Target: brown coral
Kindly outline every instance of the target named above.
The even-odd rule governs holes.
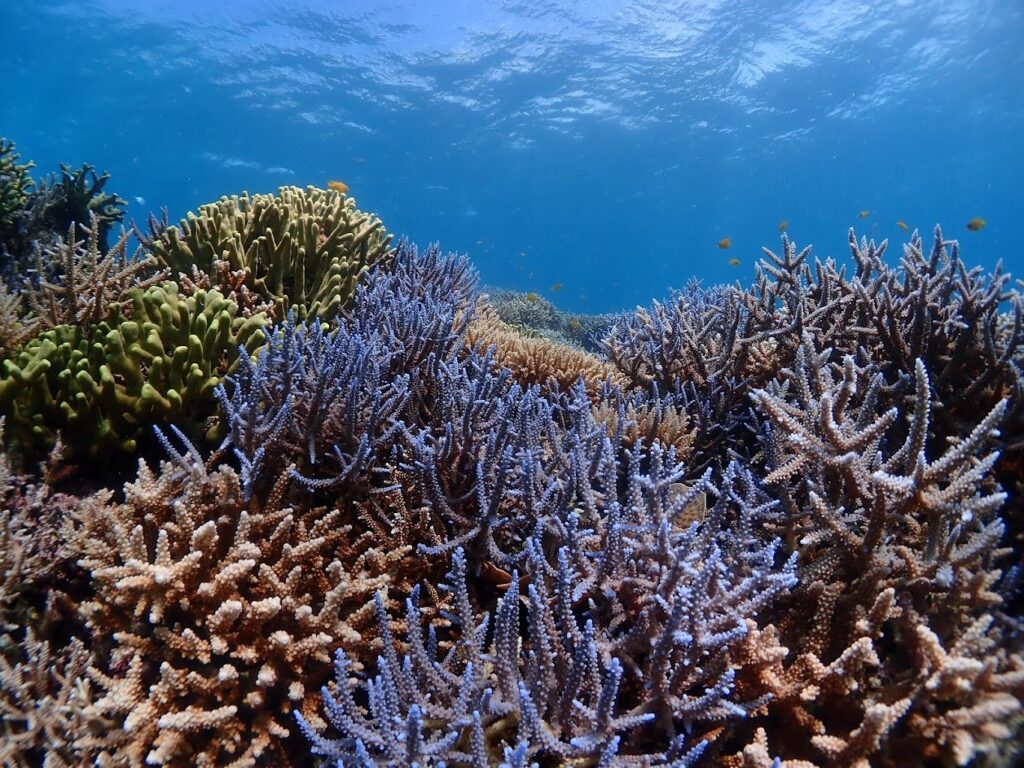
[[[494,310],[482,301],[467,329],[466,336],[469,345],[495,346],[495,362],[511,369],[517,381],[524,386],[539,384],[547,385],[554,380],[563,391],[573,388],[581,376],[588,393],[593,399],[605,381],[627,387],[628,382],[614,366],[590,353],[546,339],[524,336],[499,318]]]
[[[329,653],[340,644],[361,654],[370,638],[363,634],[373,621],[372,594],[388,585],[407,547],[385,552],[372,547],[367,536],[355,537],[341,509],[297,510],[280,504],[287,474],[264,504],[245,504],[237,473],[228,467],[208,468],[191,449],[154,473],[142,462],[136,481],[125,486],[125,503],[114,505],[104,493],[77,512],[71,539],[82,553],[81,564],[91,571],[96,596],[81,607],[92,632],[115,641],[107,669],[89,671],[102,693],[87,713],[123,723],[117,748],[104,752],[113,765],[278,765],[286,758],[295,709],[316,720],[317,690],[330,674]]]
[[[1002,601],[994,589],[1004,524],[996,512],[1006,497],[991,478],[998,454],[990,449],[1006,404],[1000,402],[967,434],[948,443],[939,457],[929,460],[933,395],[927,368],[917,360],[913,409],[901,420],[901,409],[878,407],[883,378],[874,368],[858,369],[849,356],[838,370],[829,364],[833,350],[818,350],[807,333],[792,368],[784,371],[785,380],[753,394],[754,403],[767,415],[774,439],[765,447],[772,470],[765,481],[780,494],[786,514],[780,531],[801,553],[801,583],[779,624],[779,644],[789,647],[788,662],[776,657],[765,664],[748,693],[765,689],[773,696],[765,711],[776,725],[772,741],[787,754],[839,765],[901,765],[925,755],[963,765],[1010,734],[1024,698],[1024,660],[1009,649],[1002,628],[993,623],[992,612]]]

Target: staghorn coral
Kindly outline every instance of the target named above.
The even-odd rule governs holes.
[[[96,724],[81,719],[87,688],[82,679],[92,659],[83,641],[71,633],[76,624],[65,590],[73,587],[74,566],[62,556],[59,529],[63,517],[77,500],[53,491],[54,477],[44,471],[44,483],[31,480],[13,470],[6,454],[0,454],[0,649],[0,764],[14,768],[42,765],[58,767],[79,765],[81,756],[72,745],[76,734]]]
[[[292,309],[300,321],[308,317],[329,320],[352,299],[358,278],[371,266],[390,259],[390,235],[385,234],[380,219],[356,209],[354,199],[343,194],[310,186],[303,190],[296,187],[281,187],[276,195],[251,195],[245,193],[201,206],[197,215],[191,213],[176,226],[168,227],[152,239],[152,252],[161,265],[190,278],[194,266],[214,281],[241,271],[245,277],[243,284],[250,291],[274,306],[273,319],[282,320]],[[225,293],[240,286],[216,284]],[[227,271],[217,267],[218,260],[229,264]]]
[[[255,364],[242,357],[238,371],[227,379],[232,391],[230,398],[223,384],[216,389],[228,434],[220,448],[232,447],[241,467],[246,497],[289,466],[310,489],[354,487],[373,471],[376,455],[385,452],[403,427],[398,417],[409,397],[407,378],[385,376],[390,357],[374,340],[340,330],[330,335],[319,323],[296,325],[290,320],[269,332],[267,344]]]
[[[543,338],[524,335],[502,320],[490,306],[482,303],[477,309],[476,316],[467,330],[468,343],[495,347],[494,356],[496,363],[513,371],[517,381],[524,386],[537,384],[546,385],[553,380],[563,389],[570,389],[581,376],[588,391],[595,397],[605,380],[626,387],[629,383],[614,366],[588,352]]]
[[[148,423],[176,422],[196,433],[212,410],[215,386],[235,367],[240,347],[252,353],[263,341],[264,316],[237,317],[237,307],[216,291],[200,292],[187,298],[179,297],[176,284],[168,282],[160,286],[130,289],[131,319],[122,318],[118,305],[112,308],[111,317],[90,327],[63,325],[42,333],[24,346],[16,355],[3,361],[0,376],[0,408],[7,417],[12,447],[27,454],[51,447],[59,431],[72,454],[97,456],[108,450],[133,452]]]
[[[416,591],[406,602],[407,657],[401,665],[382,601],[376,607],[385,645],[377,663],[377,677],[364,681],[366,706],[359,705],[351,690],[348,654],[337,653],[335,686],[323,690],[327,715],[343,738],[325,737],[311,724],[299,718],[316,754],[363,765],[436,765],[449,761],[480,766],[497,764],[503,754],[518,750],[522,760],[597,761],[604,765],[692,765],[721,734],[719,723],[741,718],[762,702],[739,700],[731,694],[737,673],[728,653],[755,625],[752,618],[794,584],[794,559],[778,570],[773,561],[778,542],[762,545],[751,536],[756,517],[767,509],[742,468],[731,467],[720,492],[705,482],[706,489],[720,496],[705,527],[679,527],[674,519],[696,492],[680,497],[671,488],[680,469],[657,446],[651,452],[652,475],[631,474],[628,507],[612,502],[605,518],[568,528],[556,542],[528,539],[524,580],[514,571],[492,614],[474,607],[467,579],[467,555],[455,549],[449,581],[451,628],[430,623],[425,636]],[[520,603],[526,606],[525,623],[520,616]],[[737,532],[726,532],[727,520]]]
[[[155,270],[155,258],[142,256],[141,249],[129,259],[127,252],[129,232],[124,231],[111,249],[104,254],[100,249],[98,220],[91,212],[90,227],[81,226],[87,237],[86,241],[75,241],[75,224],[69,227],[66,239],[55,248],[37,256],[40,262],[38,283],[29,286],[25,293],[33,315],[44,329],[73,324],[90,326],[109,318],[117,306],[122,316],[129,315],[132,305],[131,289],[144,289],[163,281],[167,276],[166,270]],[[43,259],[59,266],[58,276],[51,282],[46,279]]]
[[[5,284],[0,281],[0,356],[6,357],[32,337],[38,330],[40,323],[39,318],[29,317],[23,306],[23,295],[10,292]]]
[[[1001,574],[995,564],[1006,551],[997,548],[1006,526],[996,512],[1007,497],[991,478],[998,453],[989,449],[1007,405],[1000,401],[967,435],[949,442],[938,459],[926,459],[934,404],[931,381],[923,361],[916,361],[913,409],[902,422],[898,407],[880,407],[884,377],[873,365],[860,370],[849,355],[838,370],[829,364],[833,349],[817,350],[808,333],[785,379],[753,394],[754,402],[767,418],[766,458],[771,471],[764,481],[779,493],[785,517],[779,530],[800,554],[801,587],[780,626],[779,640],[793,651],[788,663],[768,658],[757,682],[773,694],[765,714],[777,724],[773,743],[788,755],[846,765],[899,765],[919,755],[964,764],[1011,734],[1024,696],[1024,658],[1010,651],[992,615],[1002,599],[992,588]]]
[[[435,365],[453,361],[465,343],[462,335],[471,314],[476,278],[464,258],[443,257],[435,246],[423,254],[403,240],[391,265],[375,270],[358,289],[354,306],[341,316],[333,332],[316,322],[297,324],[292,316],[268,332],[266,345],[255,362],[240,359],[238,370],[217,389],[226,435],[222,449],[231,447],[239,461],[247,496],[263,477],[272,478],[290,464],[309,489],[339,488],[371,475],[380,456],[389,452],[397,436],[424,419],[424,411],[433,407],[430,385]]]
[[[656,389],[650,394],[635,392],[625,395],[618,387],[602,386],[600,397],[594,406],[594,417],[597,422],[604,424],[610,433],[617,435],[614,442],[620,442],[626,448],[631,448],[641,440],[648,444],[656,440],[665,448],[672,447],[678,460],[688,460],[691,456],[698,430],[690,425],[690,419],[686,412],[675,404],[673,398],[661,398]]]
[[[330,651],[342,644],[362,656],[373,637],[373,593],[400,579],[396,570],[409,548],[393,548],[353,531],[346,509],[284,507],[287,472],[262,501],[246,502],[238,475],[227,466],[209,467],[190,444],[181,453],[165,442],[171,457],[155,473],[141,460],[137,479],[125,487],[125,503],[112,503],[109,493],[100,494],[76,511],[68,540],[91,575],[94,596],[80,608],[95,638],[112,638],[103,667],[88,670],[99,694],[85,710],[85,716],[116,722],[117,744],[103,747],[91,735],[82,735],[76,746],[97,755],[102,765],[278,765],[288,758],[293,709],[316,721],[315,691],[330,675]]]
[[[102,729],[106,723],[87,721],[83,715],[88,702],[88,687],[84,679],[92,657],[78,638],[56,653],[48,641],[36,639],[30,629],[22,648],[23,659],[13,664],[0,654],[0,764],[10,768],[29,768],[40,764],[53,768],[69,768],[83,764],[83,754],[75,745],[75,736],[91,728]]]
[[[740,310],[734,290],[726,287],[704,288],[694,281],[685,290],[673,292],[667,302],[654,302],[650,308],[638,308],[636,312],[619,316],[602,341],[603,351],[633,384],[648,387],[654,384],[662,391],[673,389],[684,379],[702,385],[710,380],[731,376],[743,377],[742,361],[735,355],[741,322],[746,319]]]

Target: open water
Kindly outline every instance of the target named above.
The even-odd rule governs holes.
[[[750,279],[762,245],[777,247],[781,222],[798,243],[814,242],[818,256],[844,256],[848,227],[875,238],[907,239],[898,222],[928,230],[937,222],[961,241],[966,262],[1024,272],[1024,4],[1019,0],[732,0],[554,2],[550,0],[289,0],[173,0],[0,0],[0,132],[43,171],[87,161],[113,174],[109,188],[128,199],[135,218],[166,205],[173,220],[220,195],[342,180],[363,209],[377,211],[390,231],[471,255],[486,282],[544,294],[567,310],[598,311],[631,308],[697,276],[707,283]],[[964,228],[974,216],[986,220],[980,232]]]

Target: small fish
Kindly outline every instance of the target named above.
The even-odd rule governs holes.
[[[145,205],[146,203],[144,198],[140,196],[137,196],[133,199],[140,205]]]
[[[899,228],[905,232],[909,231],[909,227],[904,220],[900,219],[895,222]]]
[[[976,232],[982,230],[986,225],[986,220],[981,217],[974,217],[967,222],[966,227],[969,231]]]
[[[561,290],[563,286],[561,282],[557,282],[550,286],[550,290],[553,292],[557,292]]]
[[[348,192],[349,186],[343,182],[335,180],[328,181],[328,189],[344,194]]]
[[[568,323],[569,327],[575,330],[579,330],[582,328],[582,324],[580,320],[576,318],[572,318]]]
[[[779,223],[778,228],[780,232],[786,232],[789,223],[787,219],[784,219]]]
[[[526,257],[528,255],[526,251],[520,251],[519,250],[518,255],[522,257]]]
[[[529,292],[525,294],[525,300],[530,303],[536,303],[541,299],[540,295],[534,292]]]
[[[729,259],[728,264],[733,267],[737,267],[741,264],[741,260],[737,258],[733,258]]]
[[[722,239],[717,243],[717,247],[723,250],[728,249],[731,245],[731,238],[727,237]]]
[[[865,219],[870,215],[870,211],[868,210],[861,210],[858,215],[860,219]]]
[[[475,241],[476,246],[477,245],[483,245],[489,242],[488,240],[484,239],[479,239]]]

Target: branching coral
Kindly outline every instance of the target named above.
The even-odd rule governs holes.
[[[23,303],[24,296],[18,293],[11,293],[5,284],[0,281],[0,356],[7,357],[35,334],[39,328],[40,322],[38,318],[29,317]]]
[[[190,445],[181,453],[167,445],[173,456],[155,474],[141,461],[137,480],[125,487],[125,503],[115,504],[102,494],[76,512],[72,543],[92,577],[94,597],[81,607],[94,636],[114,640],[105,668],[88,672],[102,694],[86,709],[86,716],[107,718],[119,724],[119,743],[99,758],[112,765],[162,766],[279,764],[287,756],[292,710],[316,719],[315,691],[330,674],[330,650],[343,643],[361,656],[372,637],[372,594],[397,580],[396,567],[408,552],[354,533],[344,512],[320,507],[301,509],[281,505],[288,475],[260,502],[246,503],[237,473],[227,467],[209,468]]]
[[[68,229],[67,238],[54,249],[37,257],[60,266],[52,282],[45,278],[46,271],[40,262],[38,283],[28,286],[25,294],[34,316],[44,328],[73,324],[91,326],[110,317],[116,307],[122,316],[130,316],[132,305],[131,289],[144,289],[161,282],[167,277],[166,271],[155,270],[155,258],[142,256],[141,249],[130,259],[127,254],[129,232],[123,232],[112,248],[104,254],[100,249],[98,220],[93,215],[90,227],[82,226],[87,236],[87,241],[75,241],[75,225]]]
[[[33,183],[28,172],[35,164],[30,162],[23,164],[19,163],[20,155],[16,152],[13,142],[0,137],[0,242],[14,226],[15,214],[23,208],[33,187]]]
[[[657,440],[664,448],[673,447],[678,460],[690,459],[698,432],[684,409],[676,405],[674,398],[662,398],[655,389],[652,393],[632,392],[626,395],[617,387],[601,386],[600,397],[594,407],[594,416],[596,421],[605,425],[612,435],[616,435],[612,442],[621,443],[626,448],[631,448],[639,442],[649,444]]]
[[[300,321],[312,317],[327,321],[352,300],[357,280],[368,268],[390,258],[390,235],[385,235],[380,219],[355,208],[355,200],[340,193],[310,187],[305,190],[294,187],[281,187],[276,195],[239,195],[201,206],[199,212],[166,229],[152,240],[152,251],[162,266],[191,278],[195,266],[213,280],[219,280],[224,273],[215,262],[224,261],[229,265],[227,273],[243,272],[245,288],[275,305],[274,319],[282,320],[292,309]],[[216,284],[225,294],[237,286]]]
[[[663,464],[664,454],[654,448],[651,475],[632,474],[625,508],[614,502],[592,530],[579,519],[551,543],[538,536],[527,540],[524,578],[514,571],[492,615],[474,608],[467,583],[468,561],[461,549],[454,551],[450,584],[452,629],[430,624],[425,637],[416,592],[406,601],[406,659],[400,663],[383,605],[378,601],[378,619],[386,646],[377,663],[377,678],[365,680],[367,707],[360,706],[351,691],[348,655],[338,652],[336,687],[323,689],[328,717],[343,738],[326,738],[300,718],[317,754],[365,765],[431,765],[452,761],[482,766],[498,763],[502,755],[518,750],[522,759],[591,760],[606,765],[691,765],[721,733],[716,724],[740,717],[762,703],[733,697],[736,669],[728,653],[756,626],[752,618],[795,583],[792,560],[779,570],[774,565],[775,544],[760,545],[752,535],[757,516],[767,508],[743,470],[731,467],[706,527],[680,527],[673,521],[689,500],[671,493],[678,467]]]
[[[358,478],[365,483],[380,457],[387,454],[407,426],[421,423],[432,408],[437,366],[452,362],[464,346],[463,332],[471,314],[476,277],[464,259],[442,257],[436,247],[421,254],[403,241],[393,264],[375,271],[359,289],[353,309],[342,316],[333,332],[316,322],[296,324],[293,317],[269,331],[266,346],[255,361],[239,360],[239,368],[217,391],[227,435],[222,448],[232,447],[239,461],[247,495],[259,483],[260,475],[273,479],[282,468],[292,465],[303,482],[312,489],[352,487]]]
[[[934,402],[930,377],[922,360],[916,361],[913,409],[904,423],[897,408],[880,408],[883,377],[874,367],[859,369],[848,355],[838,371],[828,364],[833,350],[817,350],[808,334],[784,380],[752,395],[769,424],[766,454],[771,471],[765,481],[779,492],[786,517],[780,530],[800,553],[802,587],[780,628],[782,642],[793,650],[790,663],[770,663],[761,677],[773,694],[767,717],[786,720],[792,727],[776,732],[775,744],[784,743],[788,754],[845,764],[900,764],[915,755],[930,755],[965,765],[977,752],[993,749],[995,739],[1007,737],[1024,695],[1024,658],[1008,651],[991,613],[1002,601],[993,588],[1001,573],[996,567],[1004,524],[996,513],[1006,496],[992,481],[992,467],[999,455],[990,449],[1007,404],[1000,402],[964,437],[951,441],[934,461],[926,458]]]
[[[17,768],[41,765],[60,767],[79,765],[81,756],[74,746],[75,737],[93,725],[81,719],[87,690],[80,681],[91,662],[91,655],[81,640],[68,634],[75,623],[61,590],[72,588],[74,568],[62,557],[59,529],[63,517],[77,500],[53,491],[50,483],[32,481],[12,470],[6,454],[0,454],[0,641],[0,764]]]

